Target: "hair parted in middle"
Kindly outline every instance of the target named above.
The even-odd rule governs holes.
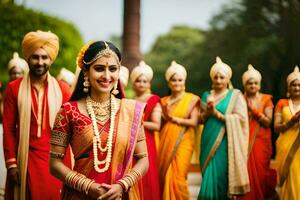
[[[84,91],[84,73],[89,70],[90,66],[99,58],[106,55],[110,55],[115,57],[119,64],[120,67],[121,65],[121,53],[119,49],[113,44],[111,42],[103,41],[92,41],[83,46],[78,54],[77,59],[76,61],[78,66],[81,70],[78,77],[74,91],[70,100],[75,101],[85,97],[89,94],[82,91]],[[118,88],[122,92],[115,97],[121,98],[125,97],[124,96],[123,88]]]

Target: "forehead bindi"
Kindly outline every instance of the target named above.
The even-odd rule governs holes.
[[[94,65],[111,66],[117,66],[118,64],[117,60],[112,56],[103,56],[99,58],[94,62]]]

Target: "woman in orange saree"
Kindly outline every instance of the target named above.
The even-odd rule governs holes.
[[[184,67],[173,61],[171,65],[166,72],[166,80],[168,81],[168,85],[171,91],[171,95],[162,98],[161,103],[165,122],[160,132],[160,143],[158,156],[159,158],[159,171],[162,195],[162,199],[169,200],[173,200],[177,199],[184,200],[189,200],[189,193],[186,179],[193,151],[195,129],[197,125],[198,111],[200,99],[194,94],[185,92],[185,82],[187,73]]]
[[[155,132],[160,130],[161,122],[161,107],[159,102],[160,98],[156,95],[150,94],[151,81],[153,77],[153,72],[152,68],[143,61],[141,61],[138,66],[137,66],[132,70],[130,78],[132,83],[133,89],[135,93],[135,100],[147,103],[145,108],[143,124],[144,126],[148,153],[149,163],[149,169],[142,179],[139,185],[141,189],[140,192],[143,200],[151,200],[153,199],[158,200],[160,199],[159,179],[158,172],[158,164],[156,147],[155,136]]]
[[[71,101],[63,105],[56,117],[56,121],[52,132],[50,158],[50,169],[51,173],[65,183],[64,189],[62,195],[62,199],[139,199],[139,193],[136,184],[142,177],[148,168],[148,162],[144,131],[141,122],[143,114],[144,104],[131,100],[117,98],[122,96],[122,91],[118,94],[118,85],[121,55],[119,51],[112,43],[101,41],[96,41],[83,47],[77,59],[77,63],[81,70]],[[62,161],[66,147],[70,144],[74,153],[75,163],[73,170],[65,166]],[[135,165],[132,162],[134,156],[136,160]]]
[[[272,96],[267,94],[260,93],[261,75],[252,65],[248,65],[248,70],[242,75],[242,80],[245,90],[245,98],[248,106],[249,120],[249,129],[250,133],[249,136],[248,159],[248,171],[250,183],[250,192],[238,199],[266,199],[275,198],[277,195],[275,190],[276,184],[276,171],[270,168],[270,162],[272,153],[271,134],[271,128],[270,130],[273,114],[273,109]]]
[[[285,200],[293,199],[296,200],[300,200],[300,195],[299,191],[300,185],[300,132],[299,134],[300,128],[299,122],[300,116],[300,73],[298,67],[295,67],[294,71],[287,77],[287,81],[289,98],[287,99],[281,99],[277,104],[275,110],[274,128],[276,133],[279,133],[279,136],[276,142],[276,158],[275,163],[278,176],[279,186],[279,195],[280,199]]]

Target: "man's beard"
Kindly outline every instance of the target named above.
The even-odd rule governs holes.
[[[50,65],[45,64],[41,66],[40,65],[36,65],[30,66],[30,74],[31,74],[36,77],[40,77],[44,75],[49,71]]]

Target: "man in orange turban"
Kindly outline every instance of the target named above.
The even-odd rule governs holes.
[[[39,199],[60,199],[61,182],[49,174],[49,152],[51,157],[50,145],[51,129],[53,125],[55,117],[61,105],[69,99],[70,95],[70,89],[68,85],[55,79],[48,72],[58,53],[59,47],[59,40],[57,36],[50,32],[37,31],[27,33],[23,39],[22,46],[24,57],[28,63],[29,67],[29,73],[22,78],[16,80],[9,83],[6,89],[4,100],[4,109],[5,117],[3,120],[3,134],[5,159],[7,170],[7,182],[6,186],[5,199],[30,199],[34,200]],[[65,155],[65,160],[70,158]]]

